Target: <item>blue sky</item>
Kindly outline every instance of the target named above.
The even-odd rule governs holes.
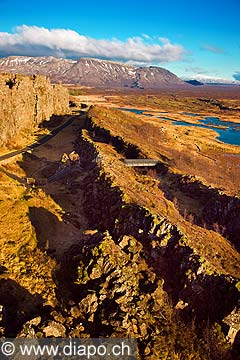
[[[50,55],[77,58],[81,56],[97,57],[116,60],[136,64],[155,64],[166,68],[174,72],[179,76],[193,77],[200,76],[212,76],[218,78],[234,79],[240,77],[240,28],[239,24],[240,6],[240,0],[205,0],[187,1],[183,0],[153,1],[90,1],[63,1],[50,0],[32,1],[0,0],[0,56],[15,55]]]

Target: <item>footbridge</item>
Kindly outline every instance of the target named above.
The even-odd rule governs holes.
[[[130,167],[153,167],[157,165],[159,161],[160,160],[150,159],[125,159],[124,161],[125,165],[129,166]]]

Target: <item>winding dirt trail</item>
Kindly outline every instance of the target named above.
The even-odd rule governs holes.
[[[41,189],[54,200],[61,210],[60,220],[54,215],[43,207],[36,206],[31,209],[30,214],[32,222],[36,230],[37,237],[40,244],[51,253],[53,253],[54,257],[58,260],[62,258],[69,247],[78,242],[84,230],[88,228],[88,223],[84,214],[83,201],[83,191],[81,190],[84,186],[84,180],[86,175],[80,169],[67,174],[61,179],[41,185]],[[74,149],[74,144],[84,120],[84,115],[75,117],[69,126],[66,126],[53,137],[33,150],[31,154],[24,154],[21,166],[28,177],[38,179],[46,179],[57,170],[60,164],[61,157],[63,153],[71,153]]]

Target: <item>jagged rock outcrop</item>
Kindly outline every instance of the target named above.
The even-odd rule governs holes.
[[[118,180],[111,176],[111,168],[109,174],[104,171],[102,167],[106,160],[107,155],[102,152],[103,149],[94,143],[84,132],[76,144],[76,149],[81,151],[81,156],[83,160],[90,162],[92,161],[93,167],[92,171],[86,179],[86,185],[84,189],[86,194],[85,210],[92,225],[103,231],[108,230],[118,238],[124,234],[129,234],[144,241],[145,250],[151,259],[151,264],[154,264],[154,260],[165,257],[175,266],[175,290],[185,286],[186,274],[189,270],[195,274],[194,277],[199,276],[206,271],[209,275],[214,273],[214,267],[217,266],[218,261],[213,265],[214,256],[211,256],[206,262],[200,257],[205,257],[204,252],[196,254],[197,249],[191,248],[191,242],[188,242],[188,232],[183,232],[184,228],[180,225],[173,224],[171,220],[164,216],[153,212],[147,207],[130,201],[128,194],[124,193],[122,186],[117,186]],[[180,279],[185,279],[181,286]],[[128,173],[125,169],[125,177]],[[228,251],[232,252],[231,246]],[[180,266],[177,271],[176,266]],[[114,167],[113,161],[111,166]]]
[[[203,323],[202,332],[197,329],[197,323],[191,318],[187,320],[183,318],[180,303],[174,308],[165,289],[165,282],[150,264],[145,252],[145,245],[138,239],[130,235],[124,235],[114,240],[107,231],[103,233],[97,232],[95,234],[83,236],[78,244],[74,245],[67,254],[66,262],[59,271],[64,273],[73,289],[72,298],[64,307],[42,309],[41,315],[25,323],[17,337],[62,337],[79,338],[98,337],[137,338],[139,359],[160,360],[177,359],[179,354],[184,355],[184,359],[197,359],[201,360],[224,359],[232,360],[229,349],[221,333],[219,325],[215,324]],[[183,302],[182,310],[190,304]],[[199,290],[196,285],[195,291]]]
[[[203,208],[202,215],[202,219],[199,220],[199,225],[202,221],[209,227],[220,233],[224,234],[235,247],[239,250],[240,248],[240,238],[239,234],[240,230],[240,200],[239,196],[231,196],[216,188],[203,184],[200,180],[193,176],[188,176],[178,176],[178,186],[181,191],[186,194],[191,194],[192,198],[197,198],[202,204]]]
[[[53,114],[58,115],[68,113],[69,103],[68,91],[62,85],[51,85],[49,79],[43,76],[31,76],[33,77],[11,74],[0,74],[0,146],[7,144],[12,139],[24,129],[33,129],[44,120],[49,120]]]
[[[92,163],[92,170],[86,178],[85,195],[85,210],[94,227],[104,231],[109,230],[115,243],[111,247],[121,244],[122,240],[131,237],[135,242],[134,248],[125,248],[126,255],[132,253],[131,259],[140,252],[148,265],[160,279],[165,279],[163,288],[167,293],[183,318],[190,320],[194,318],[198,324],[208,321],[212,324],[221,322],[225,316],[231,312],[238,302],[239,296],[237,285],[238,278],[233,278],[237,272],[233,272],[234,276],[227,276],[221,265],[225,263],[224,254],[219,251],[217,242],[223,241],[216,235],[216,251],[213,243],[206,246],[212,246],[211,257],[207,257],[207,251],[200,247],[196,241],[194,231],[190,233],[180,225],[174,224],[169,218],[150,210],[148,208],[132,202],[124,192],[122,187],[117,185],[120,180],[114,176],[118,170],[116,165],[117,159],[108,161],[108,152],[106,144],[95,143],[84,131],[76,144],[76,149],[80,151],[83,161]],[[78,276],[91,286],[93,279],[100,278],[98,265],[106,263],[101,258],[101,250],[95,248],[93,253],[88,257],[88,251],[93,251],[91,242],[88,242],[84,251],[85,260],[79,262],[79,269],[84,269]],[[131,179],[131,173],[126,170],[124,176]],[[152,337],[157,333],[157,329],[152,326]],[[206,236],[209,240],[213,236],[204,230]],[[230,253],[234,253],[230,246],[227,246]],[[94,302],[99,303],[95,298]],[[108,164],[105,168],[106,161]]]

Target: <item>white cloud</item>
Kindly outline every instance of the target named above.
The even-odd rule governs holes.
[[[221,54],[225,53],[225,50],[223,49],[210,44],[206,44],[201,47],[203,51],[204,50],[209,51],[214,53]]]
[[[210,71],[200,67],[188,67],[190,68],[186,68],[185,71],[188,72],[199,74],[208,74],[209,72]]]
[[[158,37],[158,40],[164,44],[169,44],[169,39],[164,37]]]
[[[232,84],[240,84],[240,81],[230,79],[217,77],[208,75],[195,74],[190,77],[184,77],[184,80],[187,80],[194,79],[204,83],[215,83]]]
[[[142,34],[142,37],[148,40],[152,39],[151,38],[151,36],[147,34]]]
[[[70,29],[47,29],[42,27],[22,25],[16,28],[13,33],[0,32],[0,56],[17,55],[40,56],[48,56],[75,57],[97,57],[107,59],[111,59],[129,62],[129,61],[150,64],[166,63],[181,60],[186,53],[185,49],[180,44],[173,44],[167,39],[162,37],[155,40],[155,42],[150,44],[146,36],[129,38],[125,41],[114,39],[110,40],[93,38],[82,35]]]

